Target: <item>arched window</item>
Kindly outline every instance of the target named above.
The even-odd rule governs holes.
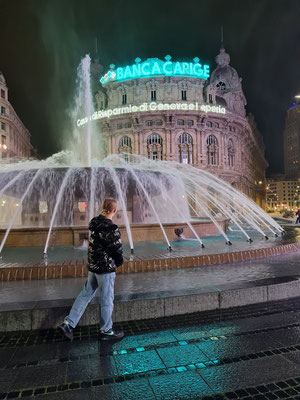
[[[216,87],[221,91],[225,91],[226,89],[226,84],[222,81],[221,81],[217,83]]]
[[[162,139],[160,135],[153,133],[147,139],[147,146],[148,158],[154,160],[161,160],[162,158]]]
[[[227,147],[228,153],[228,163],[230,167],[234,166],[234,147],[232,139],[230,139],[229,138]]]
[[[206,121],[206,126],[208,127],[212,127],[212,122],[208,121],[207,123]]]
[[[193,141],[191,135],[187,133],[184,133],[179,136],[177,141],[178,143],[178,161],[179,163],[188,164],[192,164],[193,162]]]
[[[131,138],[127,136],[122,136],[119,141],[118,150],[119,154],[123,153],[132,153],[132,142]],[[126,154],[124,156],[126,161],[128,161],[128,155]]]
[[[206,141],[207,147],[207,163],[210,165],[218,165],[219,163],[219,155],[218,142],[217,138],[213,135],[209,135]]]

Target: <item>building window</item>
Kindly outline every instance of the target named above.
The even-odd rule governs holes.
[[[217,83],[216,87],[221,91],[225,91],[226,89],[226,84],[224,82],[220,81],[221,82]]]
[[[212,104],[213,103],[213,99],[212,94],[209,94],[209,103]]]
[[[188,126],[193,126],[194,125],[194,121],[192,120],[188,120],[187,123]]]
[[[219,164],[218,147],[218,142],[217,138],[213,135],[209,135],[206,141],[207,147],[207,163],[210,165],[217,165]]]
[[[123,136],[119,141],[119,148],[121,147],[128,146],[126,147],[131,147],[131,142],[132,144],[131,138],[127,136]]]
[[[228,142],[227,151],[228,149],[228,163],[230,167],[233,167],[234,165],[234,147],[232,139],[229,139]]]
[[[45,201],[39,201],[39,213],[44,214],[48,212],[48,203]]]
[[[188,133],[184,133],[179,136],[177,141],[178,143],[178,161],[179,163],[188,164],[192,164],[193,162],[193,143],[191,135],[188,134]]]
[[[127,128],[131,128],[132,126],[133,125],[129,122],[127,123],[125,123],[124,127]]]
[[[177,121],[177,125],[184,125],[184,120],[180,119],[178,120]]]
[[[156,122],[155,120],[155,125],[159,126],[163,125],[163,121],[161,120],[157,120]]]
[[[1,123],[1,129],[5,131],[6,131],[6,124],[2,122]]]
[[[6,145],[7,143],[6,136],[4,135],[2,135],[1,139],[1,143],[2,145]]]
[[[161,160],[162,158],[162,139],[160,135],[153,133],[155,134],[151,134],[147,139],[147,146],[148,158],[154,160]]]
[[[152,120],[148,120],[147,122],[146,120],[146,126],[152,126],[153,125],[153,121]]]
[[[123,128],[123,124],[119,124],[121,123],[117,124],[117,129],[119,130]]]
[[[156,90],[151,90],[151,101],[156,101]]]
[[[125,161],[128,161],[129,159],[127,152],[128,153],[132,154],[132,142],[131,138],[127,136],[124,136],[120,138],[118,146],[118,150],[119,154],[125,153],[124,156]]]
[[[187,95],[186,90],[182,90],[181,93],[182,100],[185,101],[187,100]]]
[[[127,103],[127,94],[123,94],[122,97],[122,105],[128,104]]]
[[[5,99],[5,90],[1,89],[1,98]]]
[[[6,110],[5,107],[1,106],[1,115],[5,115],[6,114]]]
[[[207,123],[206,121],[206,126],[208,127],[212,127],[212,122],[208,121]]]
[[[219,128],[219,123],[215,123],[215,128]]]

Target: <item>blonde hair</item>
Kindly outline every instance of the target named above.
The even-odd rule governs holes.
[[[106,198],[102,203],[102,209],[101,214],[105,216],[111,213],[117,206],[117,201],[115,199],[111,198]]]

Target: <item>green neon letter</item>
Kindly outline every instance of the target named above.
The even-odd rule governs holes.
[[[204,75],[207,79],[209,77],[210,73],[210,66],[208,65],[204,65]]]
[[[117,76],[117,80],[119,80],[123,79],[123,69],[124,68],[120,67],[118,68],[117,68],[116,72]]]
[[[161,72],[160,67],[158,63],[159,62],[155,62],[153,65],[152,69],[152,73],[150,74],[155,75],[161,75]]]
[[[149,75],[150,73],[150,63],[148,62],[144,62],[141,68],[141,70],[143,75]],[[147,71],[146,69],[147,67]]]
[[[185,75],[189,75],[189,64],[185,62],[183,62],[182,65],[183,74]]]
[[[132,78],[132,74],[130,68],[130,66],[126,66],[124,75],[124,79],[128,78]]]
[[[141,74],[141,66],[140,64],[136,64],[132,66],[132,77],[139,77]]]
[[[182,73],[180,62],[176,62],[175,66],[174,71],[173,70],[174,75],[181,75]]]
[[[203,73],[202,65],[198,63],[194,64],[194,74],[200,77],[204,74]]]
[[[164,63],[163,66],[163,70],[166,75],[171,75],[172,73],[172,62],[170,61],[168,61]]]

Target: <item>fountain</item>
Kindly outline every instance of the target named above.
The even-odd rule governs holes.
[[[244,236],[245,241],[251,243],[254,239],[250,236],[250,232],[256,232],[267,240],[270,235],[277,236],[285,232],[276,222],[249,198],[227,183],[207,172],[192,166],[168,161],[150,160],[140,156],[126,153],[104,157],[104,138],[94,132],[91,118],[85,123],[86,130],[74,130],[71,150],[61,152],[43,161],[33,160],[1,163],[0,182],[0,226],[2,230],[0,254],[5,246],[43,246],[45,255],[48,251],[49,245],[81,245],[87,238],[87,226],[90,218],[99,213],[102,200],[106,197],[115,197],[120,207],[115,221],[120,226],[124,241],[128,242],[132,254],[137,241],[164,240],[167,249],[172,250],[171,242],[179,236],[197,241],[200,248],[204,248],[203,237],[209,234],[222,236],[227,245],[233,244],[228,232],[229,223]],[[79,89],[75,114],[93,115],[93,107],[90,82],[90,59],[87,55],[82,61],[79,68]]]

